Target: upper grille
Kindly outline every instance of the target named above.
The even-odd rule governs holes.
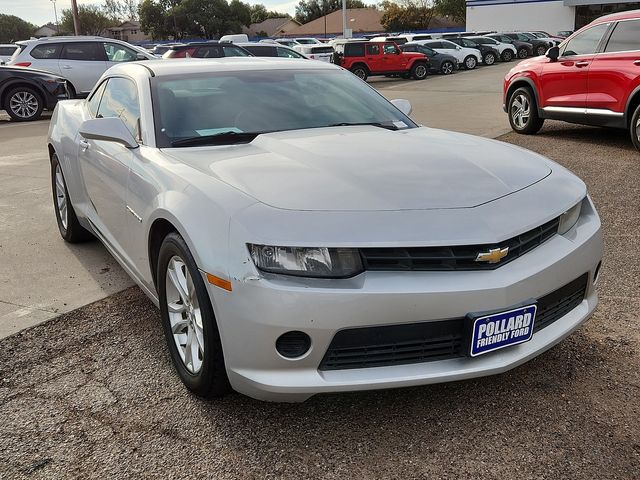
[[[459,318],[450,320],[383,326],[346,329],[336,333],[319,367],[320,370],[334,370],[399,365],[417,363],[461,357],[466,355],[465,346],[467,344],[464,331],[465,318]],[[550,325],[578,306],[584,298],[588,281],[588,273],[555,291],[538,299],[534,333]]]
[[[387,248],[364,248],[360,250],[365,270],[390,271],[442,271],[465,270],[490,270],[495,269],[515,259],[537,247],[557,233],[559,217],[538,227],[500,243],[495,244],[431,247]],[[482,252],[487,252],[493,249],[501,249],[509,247],[508,254],[498,263],[475,262],[477,255]]]

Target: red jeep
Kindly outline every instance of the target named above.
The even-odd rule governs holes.
[[[405,78],[412,77],[417,80],[421,80],[427,77],[429,59],[424,54],[411,52],[402,52],[395,43],[391,42],[349,42],[335,44],[333,62],[338,65],[350,71],[365,81],[369,75],[389,75],[398,74]]]
[[[514,131],[524,134],[534,134],[541,128],[545,119],[555,119],[581,124],[614,127],[629,130],[634,146],[640,150],[640,10],[636,10],[608,15],[600,18],[573,34],[558,46],[550,48],[546,55],[522,62],[506,75],[504,83],[504,107]]]

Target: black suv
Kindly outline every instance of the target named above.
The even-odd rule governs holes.
[[[512,38],[512,37],[502,33],[488,34],[487,36],[496,40],[500,42],[512,44],[516,48],[517,52],[518,58],[523,59],[533,55],[533,45],[529,42],[516,39]]]
[[[0,109],[4,109],[14,121],[27,121],[36,120],[41,117],[42,109],[53,110],[58,100],[69,99],[69,93],[65,79],[51,73],[34,69],[21,67],[11,67],[1,66],[0,71]]]
[[[481,42],[476,39],[463,38],[459,37],[460,38],[448,38],[448,40],[459,45],[463,47],[473,48],[479,50],[481,53],[483,61],[485,65],[492,65],[501,58],[498,50],[492,47],[488,44],[479,43]]]
[[[512,33],[505,33],[506,36],[512,39],[527,42],[531,44],[533,48],[533,52],[535,56],[540,56],[545,55],[546,51],[552,46],[548,42],[544,40],[538,39],[530,35],[523,33],[516,32]]]
[[[211,41],[209,42],[197,42],[181,45],[174,45],[162,55],[164,59],[185,58],[211,58],[234,57],[253,56],[251,53],[243,48],[233,44],[224,42]]]

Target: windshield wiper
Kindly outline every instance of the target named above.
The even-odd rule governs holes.
[[[393,124],[386,124],[378,122],[352,122],[354,123],[346,122],[338,123],[328,125],[328,127],[345,126],[373,126],[382,128],[395,131],[400,128]]]
[[[199,136],[186,138],[172,141],[171,144],[172,147],[196,146],[205,145],[227,145],[239,143],[247,143],[251,141],[261,134],[270,132],[244,132],[228,131],[211,135]]]

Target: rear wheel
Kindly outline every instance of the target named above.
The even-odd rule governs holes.
[[[421,62],[416,62],[413,66],[411,70],[411,76],[416,80],[422,80],[426,78],[428,74],[427,68],[426,64],[425,64]]]
[[[528,50],[524,47],[523,47],[518,50],[518,56],[520,59],[524,59],[528,57]]]
[[[529,88],[521,87],[516,90],[511,96],[509,100],[508,109],[509,120],[512,128],[515,132],[523,134],[535,134],[540,130],[544,123],[544,119],[540,118],[538,114],[537,106],[534,95]]]
[[[231,391],[225,367],[221,341],[214,314],[203,278],[187,245],[182,237],[174,232],[166,236],[159,251],[157,270],[158,292],[162,321],[168,346],[176,371],[187,388],[197,395],[206,398],[219,397]]]
[[[366,81],[366,80],[368,76],[368,71],[365,66],[359,65],[355,65],[351,70],[352,73],[361,79]]]
[[[449,75],[453,73],[455,69],[453,62],[447,60],[447,61],[442,62],[440,69],[441,73],[444,75]]]
[[[513,50],[507,49],[505,50],[504,50],[501,56],[503,62],[509,62],[513,60],[514,56]]]
[[[51,158],[51,177],[54,208],[58,227],[61,235],[64,240],[70,243],[78,243],[90,240],[94,238],[92,234],[81,225],[78,220],[68,194],[66,183],[57,155],[53,154]]]
[[[464,60],[464,65],[465,69],[470,70],[475,69],[477,65],[477,60],[475,56],[471,55],[468,55]]]
[[[640,104],[636,109],[632,117],[630,128],[630,132],[633,144],[637,150],[638,149],[640,152]]]
[[[493,65],[496,61],[496,57],[494,53],[490,52],[484,55],[483,61],[485,65]]]
[[[35,89],[25,86],[21,86],[11,89],[6,95],[4,108],[14,121],[32,121],[40,118],[44,105],[41,95]]]

